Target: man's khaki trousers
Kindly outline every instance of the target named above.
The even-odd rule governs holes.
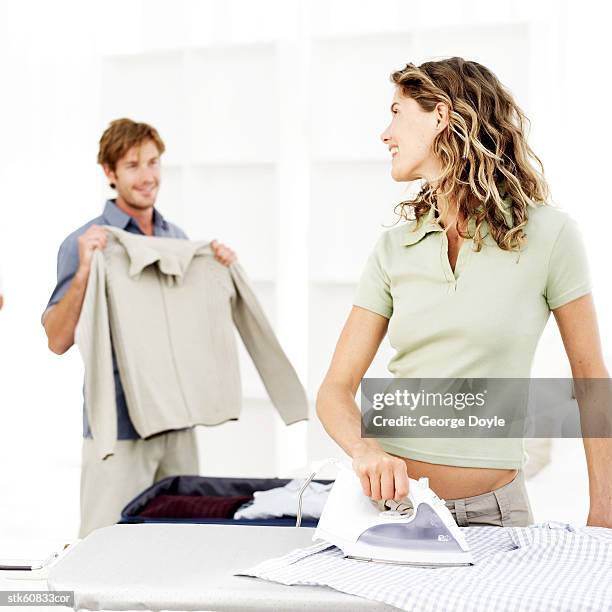
[[[199,462],[196,436],[193,427],[188,429],[165,432],[146,439],[130,440],[117,440],[114,454],[102,461],[95,455],[92,438],[83,438],[80,495],[81,522],[78,537],[83,538],[94,529],[114,524],[120,520],[121,511],[127,503],[155,482],[172,475],[199,475]]]

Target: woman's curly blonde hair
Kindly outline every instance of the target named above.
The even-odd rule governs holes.
[[[526,129],[529,121],[510,93],[490,70],[476,62],[454,57],[448,59],[426,62],[417,67],[409,62],[402,70],[392,73],[391,80],[404,96],[414,99],[424,111],[431,112],[439,102],[445,103],[449,110],[449,125],[433,141],[433,153],[442,161],[442,170],[435,184],[425,183],[415,198],[398,204],[400,220],[410,218],[406,213],[406,208],[412,211],[417,220],[436,206],[437,196],[441,195],[457,205],[465,218],[475,217],[476,225],[474,240],[479,252],[482,240],[481,229],[483,221],[487,222],[492,237],[503,250],[519,250],[526,236],[523,231],[528,219],[528,207],[547,204],[549,193],[542,163],[527,143]],[[456,222],[457,230],[463,238],[472,237],[462,234]]]

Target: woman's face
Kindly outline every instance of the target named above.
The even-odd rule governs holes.
[[[396,88],[391,107],[392,121],[380,137],[390,150],[392,157],[392,178],[397,181],[410,181],[422,178],[429,180],[433,179],[439,173],[440,165],[432,152],[432,145],[436,136],[446,124],[446,106],[440,102],[432,112],[425,112],[414,99],[405,96]]]

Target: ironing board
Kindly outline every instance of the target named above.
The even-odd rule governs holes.
[[[75,593],[75,609],[104,610],[248,610],[355,611],[390,612],[396,608],[338,592],[326,587],[300,586],[286,586],[253,578],[233,576],[233,572],[245,569],[261,561],[310,545],[314,529],[305,528],[194,524],[161,524],[119,524],[95,530],[80,542],[51,568],[47,579],[49,590],[69,590]]]

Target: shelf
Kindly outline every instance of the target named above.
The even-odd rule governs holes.
[[[259,286],[267,290],[275,289],[276,285],[276,279],[272,277],[255,277],[248,274],[248,270],[245,269],[249,279],[254,285]],[[239,257],[238,260],[242,266],[242,263]]]
[[[226,58],[232,54],[244,54],[244,52],[274,54],[278,51],[278,43],[275,41],[223,41],[216,43],[211,43],[204,45],[197,45],[191,46],[185,49],[185,53],[191,56],[203,55],[210,56],[218,56],[222,58]]]
[[[197,160],[187,164],[194,168],[211,169],[220,168],[266,168],[275,167],[277,163],[277,159],[229,159],[221,159]]]
[[[357,155],[353,157],[337,157],[321,155],[311,158],[311,163],[316,166],[331,165],[356,164],[371,165],[378,165],[388,167],[390,176],[391,166],[391,158],[389,154],[384,153],[379,156],[361,156]],[[381,148],[384,149],[384,145],[381,144]]]
[[[182,60],[185,54],[185,49],[150,49],[144,51],[120,53],[111,53],[103,55],[103,62],[114,62],[121,63],[135,61],[148,61],[152,59],[157,60],[161,59],[168,60],[166,59]]]
[[[245,51],[275,53],[279,44],[275,41],[233,41],[211,42],[205,45],[200,44],[185,46],[184,44],[177,48],[151,48],[141,51],[137,51],[121,53],[108,53],[103,55],[103,61],[118,62],[122,62],[131,61],[135,59],[143,60],[158,59],[186,59],[190,56],[202,55],[225,56],[232,53],[241,53]]]
[[[340,277],[316,278],[310,278],[309,282],[314,285],[329,286],[327,285],[338,286],[344,286],[349,287],[357,285],[360,279],[358,275],[353,278],[343,277],[345,278]]]
[[[397,28],[374,32],[370,31],[340,32],[321,33],[312,37],[313,44],[352,44],[373,43],[386,43],[395,39],[399,41],[405,41],[416,35],[423,34],[428,34],[439,31],[454,33],[478,29],[489,31],[496,28],[523,26],[528,22],[523,18],[514,16],[509,19],[497,19],[475,23],[473,21],[442,23],[438,20],[428,23],[413,23],[412,27],[407,28],[403,26]]]

